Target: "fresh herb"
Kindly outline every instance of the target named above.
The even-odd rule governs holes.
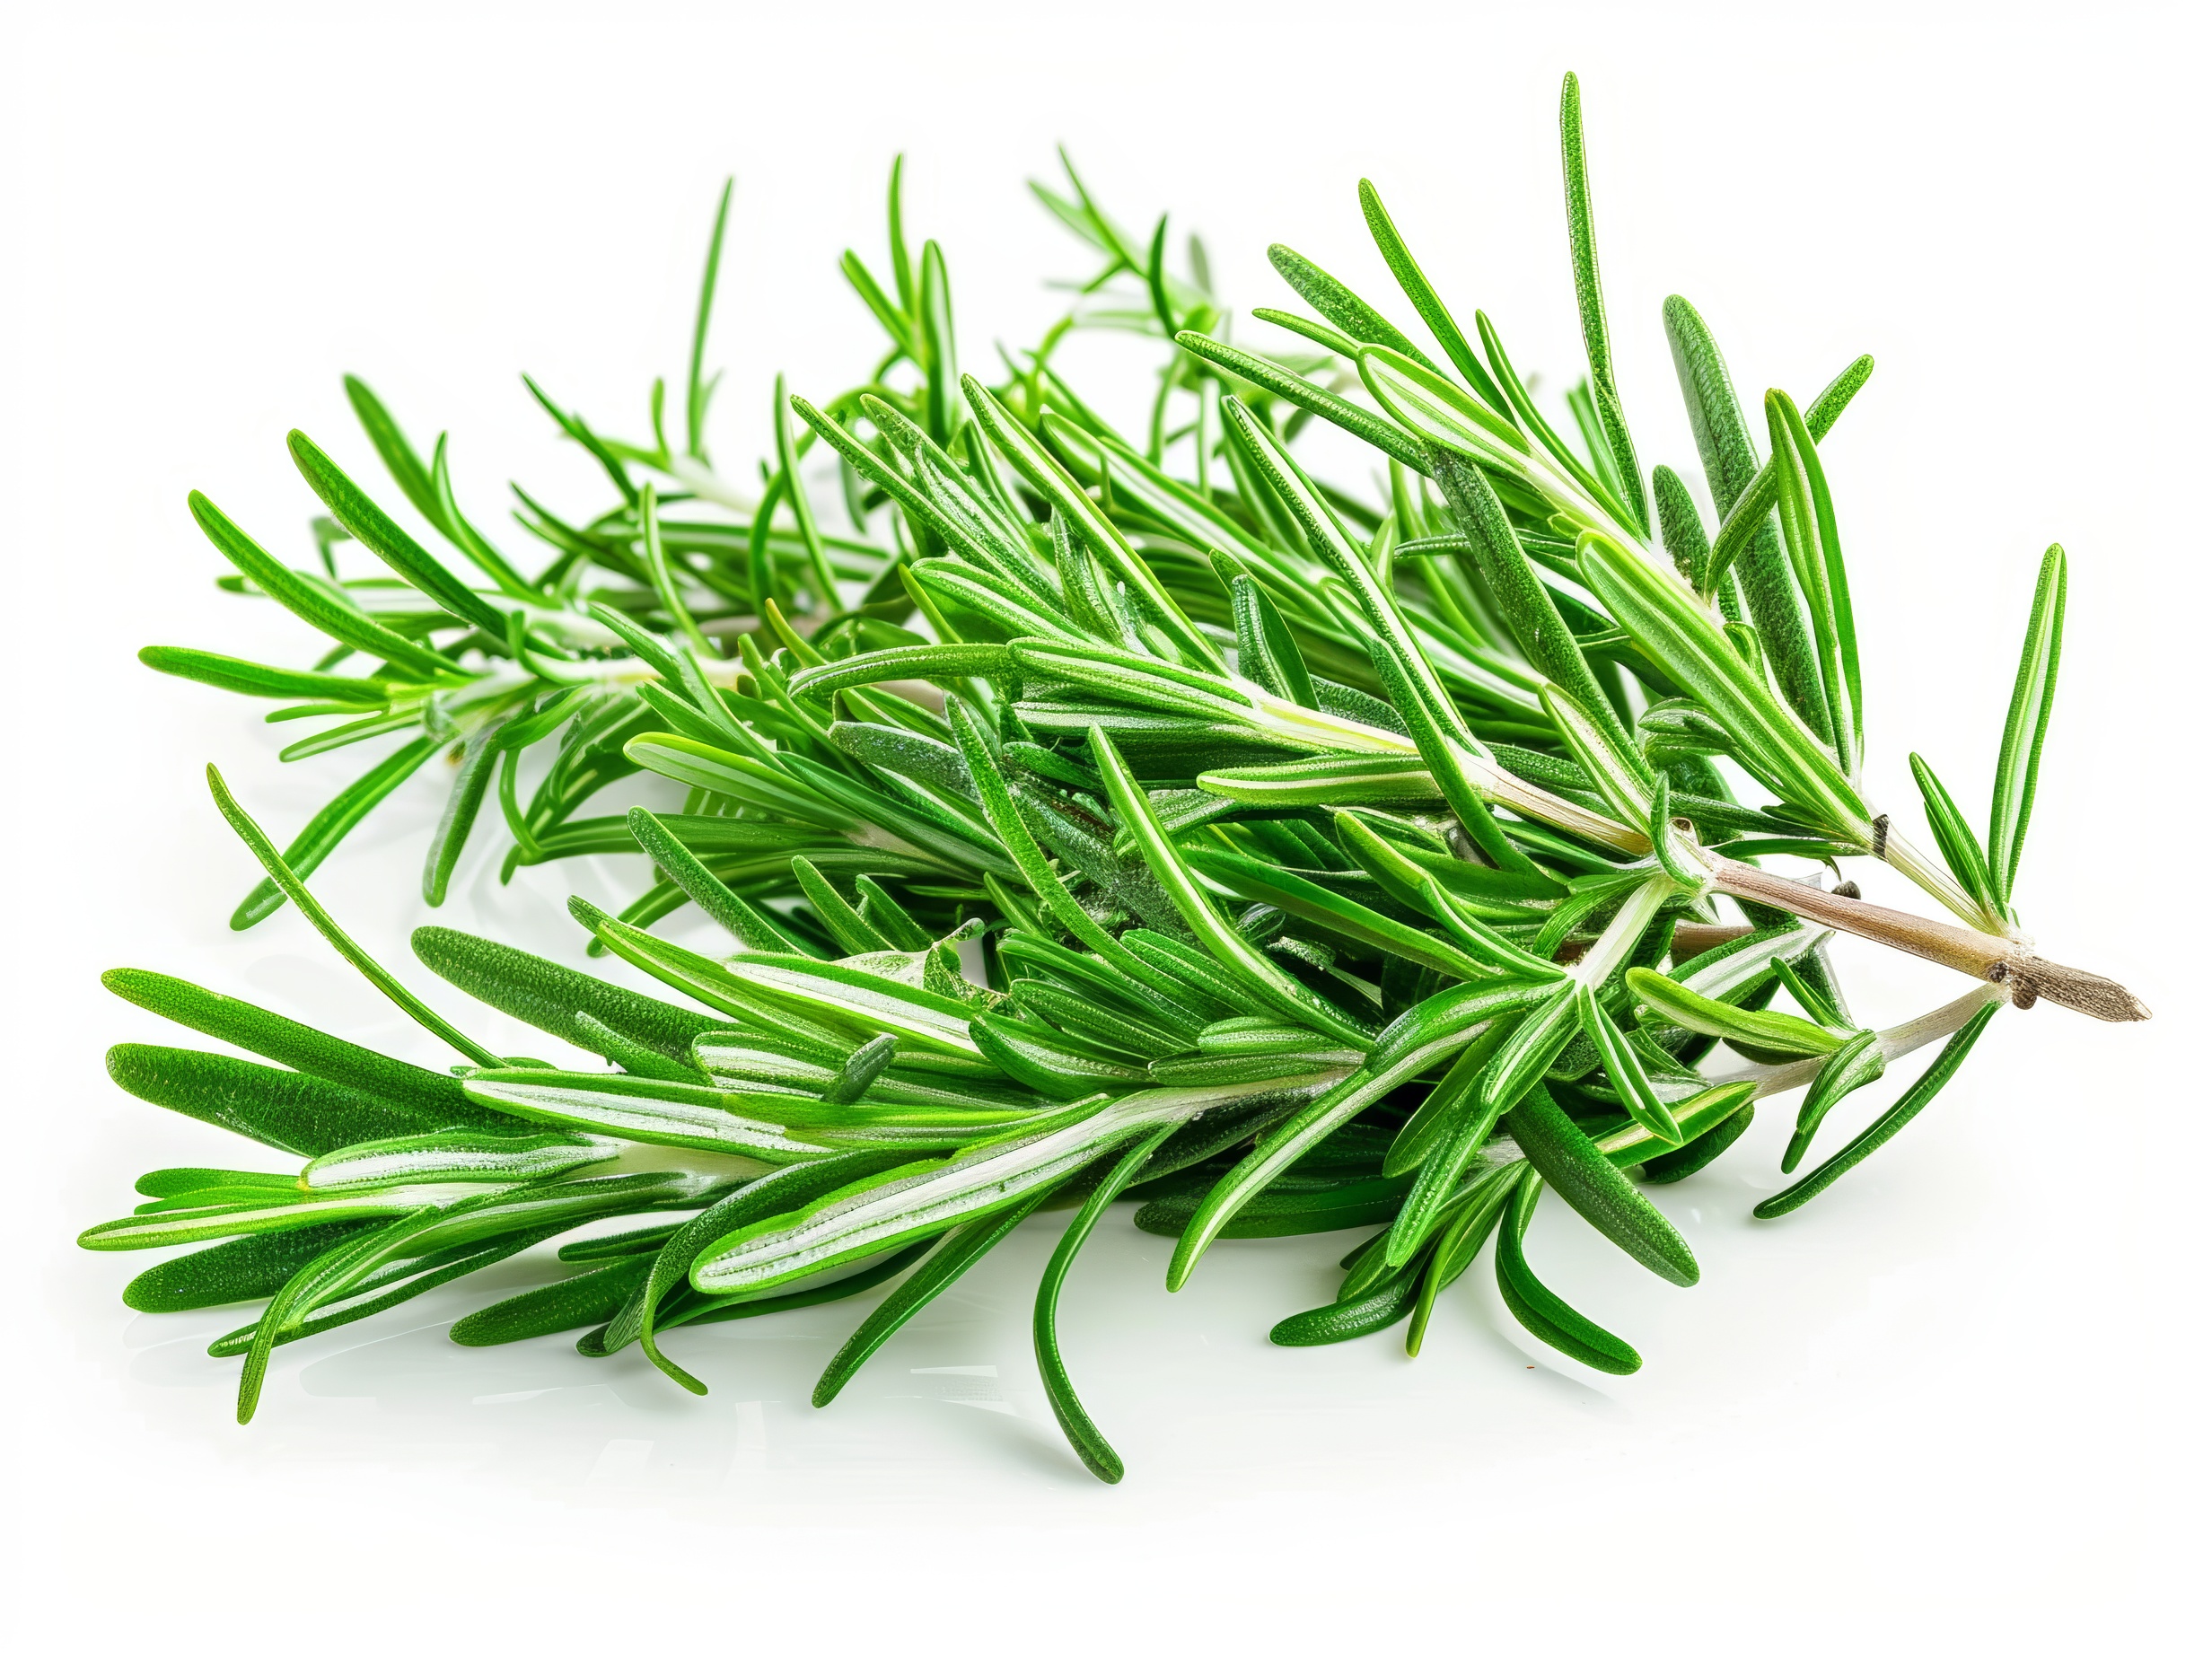
[[[1612,373],[1575,81],[1562,99],[1569,250],[1589,373],[1553,425],[1480,311],[1470,336],[1432,287],[1371,184],[1361,206],[1434,355],[1310,259],[1277,247],[1273,264],[1312,313],[1259,312],[1318,350],[1268,355],[1233,344],[1198,243],[1173,273],[1167,221],[1139,240],[1103,213],[1077,174],[1038,195],[1099,260],[1065,318],[989,379],[961,373],[944,251],[908,246],[893,168],[887,277],[848,251],[842,270],[886,337],[858,382],[824,401],[777,395],[757,490],[712,462],[703,364],[729,199],[717,211],[674,445],[655,383],[650,443],[619,440],[531,388],[608,476],[615,503],[575,526],[520,494],[522,528],[550,552],[532,576],[463,516],[441,435],[426,462],[364,383],[347,385],[374,451],[443,554],[420,542],[305,435],[291,450],[321,505],[322,570],[287,568],[200,495],[192,512],[247,590],[284,605],[333,644],[305,671],[154,647],[150,666],[285,704],[273,720],[335,719],[286,755],[400,739],[280,851],[210,772],[217,801],[265,872],[233,922],[243,929],[287,901],[461,1062],[440,1076],[173,978],[111,973],[125,998],[267,1060],[130,1044],[110,1056],[126,1090],[305,1159],[300,1172],[155,1170],[136,1212],[83,1234],[96,1250],[207,1244],[133,1281],[126,1299],[156,1311],[266,1297],[260,1317],[214,1346],[246,1359],[238,1414],[251,1415],[270,1352],[596,1221],[664,1216],[563,1250],[590,1269],[460,1320],[454,1339],[478,1346],[575,1328],[592,1355],[637,1346],[682,1387],[706,1390],[668,1351],[679,1329],[888,1288],[816,1390],[825,1406],[891,1334],[1040,1206],[1075,1207],[1039,1290],[1035,1346],[1054,1411],[1085,1465],[1113,1481],[1122,1462],[1075,1391],[1056,1328],[1068,1266],[1117,1197],[1176,1241],[1168,1283],[1187,1282],[1214,1240],[1372,1228],[1332,1303],[1280,1322],[1276,1341],[1306,1346],[1406,1322],[1410,1351],[1494,1231],[1500,1293],[1533,1337],[1601,1371],[1637,1370],[1637,1351],[1540,1282],[1524,1251],[1530,1217],[1548,1190],[1663,1280],[1695,1284],[1694,1250],[1637,1185],[1677,1182],[1722,1153],[1766,1096],[1804,1088],[1783,1169],[1795,1171],[1843,1100],[1930,1043],[1943,1051],[1893,1107],[1758,1213],[1804,1205],[1925,1109],[2008,999],[2125,1021],[2148,1014],[2120,986],[2033,953],[2015,899],[2063,633],[2065,556],[2044,558],[1983,838],[1918,757],[1933,859],[1863,793],[1865,690],[1839,514],[1818,446],[1872,371],[1862,359],[1803,407],[1778,390],[1747,420],[1709,330],[1680,297],[1663,310],[1718,526],[1666,467],[1645,481]],[[573,1071],[482,1048],[348,938],[303,881],[375,804],[440,752],[457,765],[423,882],[437,905],[488,801],[512,840],[503,867],[642,849],[659,877],[617,912],[575,902],[590,943],[667,986],[661,999],[442,926],[415,934],[429,971],[610,1066]],[[1834,930],[1936,960],[1975,980],[1957,1001],[1886,1030],[1855,1021],[1823,948]],[[1166,349],[1145,431],[1119,433],[1064,381],[1054,351],[1072,330],[1113,328]],[[1761,855],[1888,863],[1953,916],[1930,920],[1760,868]],[[1317,419],[1374,449],[1378,501],[1312,476],[1295,442]],[[639,770],[689,789],[680,814],[596,810]],[[649,929],[692,904],[730,938],[705,954]],[[347,541],[385,571],[338,577]]]

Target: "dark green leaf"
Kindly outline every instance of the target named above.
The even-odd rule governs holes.
[[[1522,1247],[1525,1232],[1545,1183],[1540,1175],[1532,1173],[1523,1181],[1514,1200],[1507,1207],[1497,1242],[1496,1261],[1500,1293],[1515,1319],[1540,1339],[1584,1363],[1612,1374],[1628,1375],[1640,1368],[1641,1359],[1634,1348],[1583,1316],[1544,1286],[1529,1267]]]

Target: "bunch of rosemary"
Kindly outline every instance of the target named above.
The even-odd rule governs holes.
[[[242,1420],[275,1346],[369,1315],[560,1233],[568,1276],[461,1319],[452,1337],[472,1346],[575,1329],[587,1355],[637,1346],[676,1381],[705,1390],[663,1348],[670,1331],[888,1288],[816,1388],[825,1405],[889,1337],[1034,1211],[1074,1207],[1036,1298],[1037,1357],[1062,1428],[1102,1479],[1122,1474],[1061,1364],[1054,1313],[1066,1270],[1110,1202],[1136,1197],[1139,1227],[1177,1238],[1167,1282],[1182,1285],[1214,1241],[1365,1228],[1335,1302],[1276,1325],[1277,1343],[1312,1346],[1406,1324],[1409,1351],[1487,1244],[1508,1309],[1537,1338],[1600,1371],[1636,1371],[1637,1352],[1542,1284],[1523,1246],[1547,1189],[1662,1279],[1696,1283],[1692,1249],[1643,1192],[1711,1163],[1770,1095],[1802,1088],[1783,1170],[1795,1175],[1840,1103],[1916,1049],[1942,1046],[1891,1107],[1757,1209],[1774,1217],[1809,1203],[1927,1107],[2003,1007],[2047,1000],[2110,1021],[2148,1016],[2119,985],[2037,956],[2013,902],[2062,636],[2065,557],[2043,558],[1983,836],[1915,757],[1931,856],[1864,797],[1858,636],[1820,442],[1872,372],[1861,358],[1804,404],[1774,390],[1748,421],[1705,322],[1678,296],[1663,313],[1718,527],[1669,468],[1644,473],[1613,381],[1573,77],[1560,108],[1570,253],[1589,368],[1555,427],[1480,312],[1469,338],[1364,182],[1365,220],[1431,349],[1302,255],[1270,251],[1306,312],[1257,311],[1312,348],[1291,358],[1234,346],[1195,241],[1185,276],[1102,212],[1078,178],[1040,197],[1102,260],[1061,322],[990,381],[960,373],[944,255],[908,246],[892,171],[888,281],[847,252],[843,270],[889,338],[864,380],[820,405],[776,389],[758,484],[719,473],[707,452],[704,357],[728,196],[715,222],[680,412],[654,386],[650,443],[617,441],[531,388],[614,487],[607,513],[572,526],[518,488],[522,527],[552,554],[531,576],[462,513],[440,438],[426,463],[367,387],[347,389],[398,490],[452,554],[435,555],[302,434],[291,451],[321,504],[319,569],[289,568],[197,494],[191,510],[245,591],[283,604],[334,644],[309,671],[150,647],[153,667],[286,703],[271,720],[335,719],[285,756],[404,737],[279,850],[210,773],[218,803],[268,873],[232,921],[246,928],[287,902],[463,1062],[439,1074],[167,976],[111,972],[116,994],[263,1060],[133,1042],[109,1058],[127,1091],[306,1159],[298,1173],[166,1169],[142,1177],[138,1211],[82,1235],[95,1250],[210,1243],[139,1276],[125,1300],[151,1311],[265,1300],[214,1352],[243,1356]],[[430,971],[611,1066],[581,1071],[492,1053],[439,1016],[343,934],[303,881],[399,783],[443,754],[457,766],[422,882],[435,907],[491,797],[517,864],[642,849],[658,879],[619,912],[572,903],[592,942],[667,986],[662,1000],[443,926],[414,936]],[[1937,961],[1971,980],[1956,1001],[1886,1030],[1854,1018],[1824,947],[1839,930]],[[1146,432],[1121,434],[1061,379],[1054,349],[1078,328],[1123,328],[1165,349]],[[1926,919],[1760,866],[1771,857],[1886,862],[1951,916]],[[1314,418],[1374,448],[1376,496],[1317,481],[1293,452]],[[689,789],[682,813],[616,812],[605,793],[642,770]],[[704,955],[647,929],[688,902],[729,934],[733,951]],[[824,530],[822,458],[833,459],[850,535]],[[338,557],[357,543],[384,572],[343,577]]]

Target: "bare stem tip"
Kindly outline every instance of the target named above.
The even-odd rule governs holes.
[[[2143,1022],[2153,1017],[2149,1008],[2119,982],[2022,951],[1994,964],[1988,969],[1990,980],[2006,985],[2014,1005],[2026,1009],[2042,997],[2071,1010],[2110,1022]]]

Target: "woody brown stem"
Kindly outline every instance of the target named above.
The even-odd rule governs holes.
[[[2006,986],[2014,1004],[2025,1008],[2041,997],[2107,1022],[2148,1020],[2150,1010],[2120,984],[2102,977],[2047,960],[2009,939],[1822,890],[1723,857],[1714,867],[1715,887],[1729,895],[1762,903],[1936,962],[1982,980]]]
[[[1753,928],[1744,925],[1685,921],[1677,924],[1671,943],[1671,952],[1678,962],[1751,934]],[[1562,964],[1571,964],[1579,960],[1595,940],[1594,936],[1572,938],[1561,945],[1554,959]]]

